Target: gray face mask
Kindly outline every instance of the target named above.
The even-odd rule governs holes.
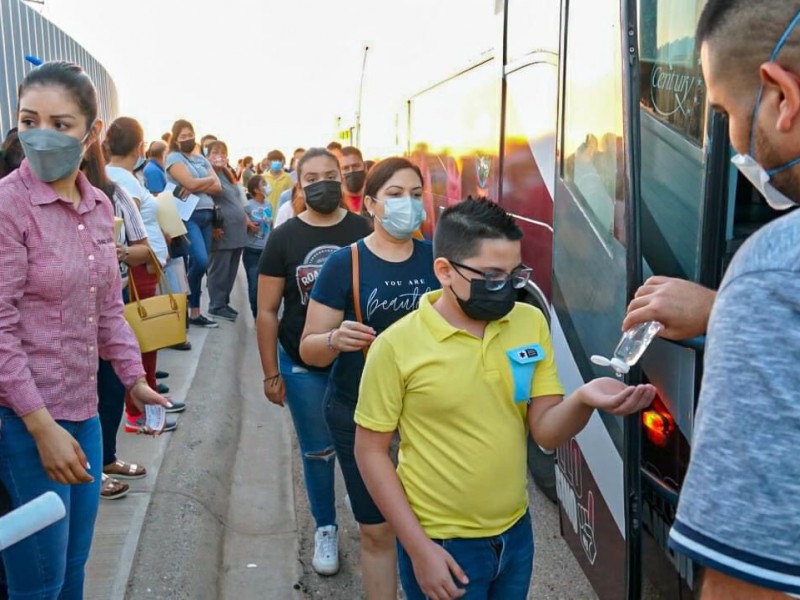
[[[79,166],[83,156],[83,144],[91,132],[91,125],[85,136],[80,140],[66,134],[49,129],[33,129],[19,132],[18,136],[31,169],[41,181],[48,183],[64,179],[75,171]]]

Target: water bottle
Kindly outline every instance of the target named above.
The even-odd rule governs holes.
[[[262,239],[265,237],[264,226],[266,219],[266,213],[264,207],[258,207],[253,209],[251,213],[251,218],[254,223],[260,225],[260,229],[256,236],[258,239]],[[268,223],[267,226],[268,229]]]
[[[624,332],[611,358],[598,355],[593,355],[590,360],[597,365],[612,368],[619,378],[627,374],[632,366],[636,364],[652,341],[664,326],[658,321],[648,321]]]

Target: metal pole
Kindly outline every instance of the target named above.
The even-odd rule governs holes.
[[[365,71],[369,46],[365,44],[364,50],[358,98],[358,103],[356,115],[356,122],[355,131],[356,133],[355,146],[360,148],[361,142],[361,115],[363,95],[363,88],[365,75]]]

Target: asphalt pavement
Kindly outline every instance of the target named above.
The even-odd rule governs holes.
[[[356,600],[364,597],[360,587],[358,535],[355,522],[344,504],[344,488],[337,468],[337,508],[340,524],[341,571],[336,577],[318,577],[310,567],[313,550],[313,526],[304,489],[300,461],[288,410],[270,405],[263,397],[260,366],[253,322],[248,310],[244,277],[240,272],[231,303],[241,314],[236,323],[221,321],[218,330],[190,328],[191,352],[168,350],[159,352],[159,368],[169,372],[170,396],[187,403],[187,410],[178,416],[178,430],[153,438],[119,432],[118,457],[144,465],[149,470],[146,478],[129,482],[132,491],[125,499],[102,501],[87,575],[86,600],[186,599],[191,600],[292,600],[297,599]],[[557,508],[531,484],[531,497],[536,543],[535,573],[530,597],[545,600],[582,600],[596,597],[559,534]]]

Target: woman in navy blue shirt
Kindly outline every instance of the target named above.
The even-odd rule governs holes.
[[[354,515],[359,524],[362,549],[362,575],[367,598],[373,600],[396,597],[396,562],[394,534],[368,493],[357,467],[354,454],[355,424],[353,420],[366,353],[376,336],[402,317],[416,309],[421,295],[440,286],[433,272],[433,252],[431,243],[413,238],[426,216],[422,203],[423,181],[419,168],[406,159],[394,157],[382,161],[371,170],[365,186],[364,206],[374,221],[374,232],[356,244],[358,287],[354,295],[353,248],[343,248],[330,257],[320,273],[312,292],[300,349],[301,356],[307,364],[322,367],[334,364],[325,408],[327,421],[344,477]]]

